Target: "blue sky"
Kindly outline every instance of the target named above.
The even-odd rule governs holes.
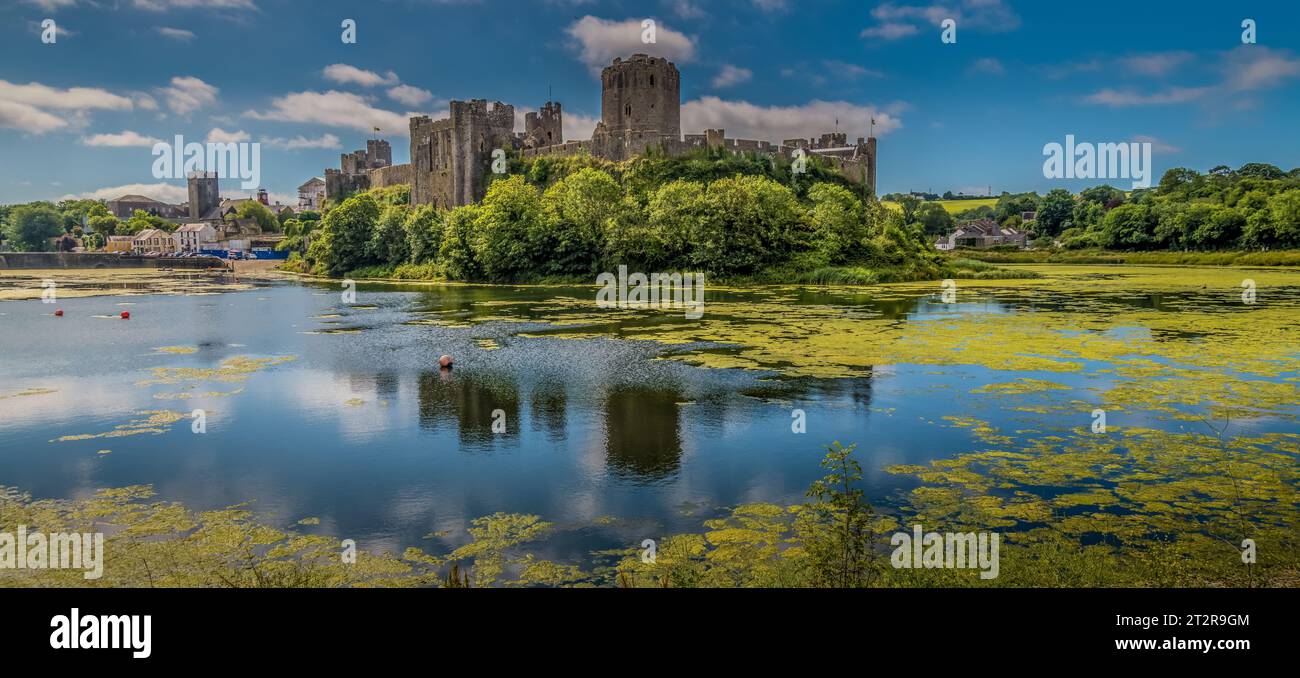
[[[369,0],[361,2],[266,0],[6,0],[0,17],[0,202],[142,193],[171,202],[183,200],[183,183],[152,177],[152,139],[233,139],[262,143],[262,184],[280,199],[296,204],[296,187],[363,143],[374,125],[393,143],[395,163],[407,161],[406,114],[441,114],[450,99],[484,98],[512,103],[521,112],[542,105],[549,90],[565,105],[566,136],[586,138],[600,113],[598,68],[613,56],[642,51],[669,56],[682,71],[683,132],[723,126],[729,136],[774,139],[820,134],[838,124],[850,137],[865,136],[872,115],[878,120],[880,193],[911,190],[984,192],[1080,188],[1100,181],[1044,179],[1042,146],[1071,134],[1083,142],[1152,142],[1156,178],[1169,167],[1268,162],[1289,169],[1300,163],[1300,2],[1163,2],[959,0],[877,2],[816,0]],[[41,21],[54,18],[60,32],[54,45],[40,42]],[[1243,45],[1241,23],[1247,17],[1257,22],[1258,44]],[[657,20],[657,44],[641,44],[641,20]],[[342,44],[340,22],[357,21],[357,44]],[[942,44],[940,21],[956,20],[957,43]],[[223,195],[243,195],[233,180],[221,182]]]

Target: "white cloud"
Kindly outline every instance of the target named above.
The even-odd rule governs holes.
[[[327,133],[318,138],[312,139],[299,135],[291,139],[279,138],[266,138],[262,140],[263,145],[273,148],[284,150],[317,149],[338,149],[342,147],[339,137],[332,134]]]
[[[836,60],[822,60],[822,66],[832,80],[854,80],[863,77],[884,77],[883,73],[877,70],[871,69],[858,65]]]
[[[247,111],[244,115],[254,119],[287,122],[305,123],[352,129],[370,133],[374,127],[378,127],[386,133],[401,136],[409,135],[408,116],[373,107],[363,98],[355,94],[331,90],[323,93],[308,91],[291,93],[273,100],[271,109],[265,112]]]
[[[1182,149],[1162,141],[1154,136],[1144,135],[1134,135],[1131,140],[1140,143],[1151,143],[1153,152],[1165,154],[1171,154],[1180,153]]]
[[[998,32],[1016,30],[1020,25],[1020,18],[1004,0],[961,0],[954,6],[937,4],[912,6],[895,4],[888,2],[879,5],[872,10],[872,16],[881,21],[920,21],[937,27],[946,19],[955,20],[959,31],[964,28]]]
[[[860,37],[867,38],[877,38],[887,40],[892,40],[910,36],[918,32],[919,29],[915,26],[910,24],[896,23],[883,23],[876,26],[866,28],[861,31]]]
[[[412,86],[411,85],[398,85],[388,90],[388,95],[391,99],[410,107],[415,107],[420,106],[430,101],[434,98],[432,93],[426,90]]]
[[[693,38],[669,28],[662,22],[656,23],[656,41],[652,44],[642,43],[643,28],[640,19],[629,19],[622,21],[607,20],[588,15],[571,24],[565,31],[576,40],[580,60],[587,65],[592,74],[596,75],[616,57],[626,58],[633,54],[640,53],[662,57],[678,63],[689,62],[695,57],[695,42]]]
[[[1150,76],[1163,76],[1192,59],[1193,55],[1189,52],[1181,51],[1171,52],[1137,54],[1119,58],[1119,65],[1131,73]]]
[[[193,39],[195,35],[192,31],[176,28],[160,26],[155,29],[162,36],[178,41],[187,42]]]
[[[37,134],[84,125],[87,120],[86,112],[92,110],[131,110],[133,105],[130,99],[113,94],[103,89],[78,87],[63,89],[51,87],[38,83],[19,84],[0,80],[0,126]]]
[[[712,81],[713,88],[724,88],[729,87],[746,82],[752,79],[752,72],[750,69],[742,68],[726,64]]]
[[[250,141],[251,136],[246,132],[241,130],[232,132],[214,127],[208,134],[205,141],[209,143],[237,143]]]
[[[193,76],[179,76],[171,78],[171,86],[157,90],[160,96],[174,113],[184,116],[196,110],[214,103],[219,89]]]
[[[788,6],[787,0],[752,0],[752,4],[758,9],[765,12],[775,12],[785,10]]]
[[[382,85],[396,85],[399,81],[398,77],[394,72],[390,71],[383,75],[349,65],[340,63],[327,66],[322,73],[326,79],[341,84],[356,84],[361,86],[370,87]]]
[[[54,11],[62,7],[73,6],[77,0],[26,0],[26,2],[47,11]]]
[[[1105,88],[1083,98],[1084,103],[1121,107],[1180,104],[1202,101],[1207,106],[1226,106],[1238,110],[1249,109],[1255,102],[1245,97],[1246,93],[1275,88],[1291,79],[1300,78],[1300,59],[1288,50],[1279,50],[1256,46],[1242,46],[1222,54],[1222,60],[1215,66],[1219,76],[1217,81],[1201,87],[1172,87],[1152,92],[1144,92],[1133,89]],[[1177,63],[1166,61],[1147,61],[1147,74],[1157,74]]]
[[[1227,53],[1220,67],[1224,76],[1224,87],[1231,92],[1241,92],[1272,88],[1277,86],[1287,79],[1300,76],[1300,60],[1289,51],[1270,49],[1266,47],[1243,45]]]
[[[692,0],[672,0],[671,5],[674,14],[680,18],[685,19],[698,19],[705,16],[706,12],[702,9]]]
[[[175,8],[183,9],[198,8],[244,10],[257,10],[254,0],[130,0],[130,5],[137,9],[160,12]],[[24,0],[29,4],[50,11],[63,7],[70,7],[76,5],[78,0]],[[91,1],[91,5],[97,4]]]
[[[186,186],[162,183],[146,184],[136,183],[102,188],[87,192],[62,196],[57,200],[88,199],[111,200],[129,194],[143,195],[165,203],[176,204],[188,201],[188,191]]]
[[[55,28],[55,35],[60,40],[78,35],[79,32],[70,30],[62,23],[56,21]],[[37,36],[43,35],[45,28],[37,21],[28,21],[27,25],[30,33]]]
[[[590,139],[600,118],[596,116],[590,116],[565,112],[562,119],[562,129],[564,137],[567,141],[584,140]]]
[[[1084,101],[1088,103],[1116,107],[1123,107],[1179,104],[1199,100],[1212,91],[1210,87],[1190,88],[1170,88],[1159,92],[1149,93],[1141,93],[1131,89],[1123,90],[1118,90],[1111,88],[1105,88],[1085,97]]]
[[[709,96],[683,104],[681,116],[683,132],[699,133],[706,129],[724,129],[729,138],[767,140],[777,144],[787,139],[812,137],[835,130],[837,119],[839,129],[848,133],[850,139],[867,136],[871,126],[871,118],[875,118],[875,135],[880,136],[901,128],[902,123],[897,114],[870,106],[861,106],[845,102],[831,102],[816,100],[804,105],[792,106],[761,106],[742,101],[726,101],[717,97]]]
[[[151,147],[162,140],[152,137],[146,136],[130,130],[125,130],[116,134],[98,134],[83,138],[82,143],[87,146],[98,147]]]
[[[68,122],[58,116],[48,113],[30,105],[17,102],[0,99],[0,128],[17,129],[26,132],[40,134],[68,127]]]
[[[174,8],[186,9],[192,8],[255,10],[256,6],[252,0],[132,0],[132,4],[135,8],[159,12]]]
[[[1001,76],[1005,74],[1005,70],[1001,62],[995,58],[981,58],[972,63],[968,70],[969,74]]]
[[[863,30],[860,36],[890,40],[909,36],[918,33],[921,28],[916,24],[939,26],[946,18],[955,21],[958,30],[969,29],[996,32],[1012,31],[1020,27],[1020,18],[1004,0],[960,0],[955,4],[903,5],[890,2],[881,3],[870,12],[880,24]]]
[[[146,93],[138,92],[131,95],[134,105],[143,110],[153,111],[158,109],[158,105],[156,99],[152,96]]]
[[[47,108],[77,110],[102,109],[111,110],[131,110],[132,102],[128,99],[98,88],[73,87],[66,89],[60,89],[33,82],[23,85],[0,80],[0,100],[26,104],[40,108]]]

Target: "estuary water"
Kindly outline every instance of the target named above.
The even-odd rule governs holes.
[[[160,498],[203,511],[247,502],[261,521],[284,527],[314,517],[301,530],[355,540],[364,550],[448,549],[464,543],[471,519],[499,512],[537,514],[563,528],[536,553],[578,563],[591,552],[700,528],[700,522],[746,502],[801,503],[828,442],[856,443],[868,500],[888,512],[927,480],[903,470],[989,450],[1060,449],[1097,432],[1098,409],[1115,430],[1196,431],[1202,420],[1226,416],[1242,435],[1272,436],[1265,445],[1296,468],[1300,274],[1284,271],[1040,267],[1042,280],[959,281],[956,299],[946,299],[938,282],[864,288],[710,288],[703,319],[687,319],[680,309],[596,309],[593,288],[363,283],[346,301],[339,284],[277,280],[229,281],[178,272],[127,285],[100,271],[93,282],[74,271],[54,273],[71,294],[43,304],[37,275],[5,272],[0,281],[12,300],[0,302],[0,483],[41,498],[86,498],[100,488],[151,484]],[[1025,484],[1046,496],[1116,485],[1075,476]],[[1253,304],[1243,301],[1240,279],[1258,286]],[[455,357],[454,369],[439,369],[442,354]]]

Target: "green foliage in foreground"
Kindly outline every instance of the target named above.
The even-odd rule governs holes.
[[[1160,515],[1105,514],[1123,527],[1111,533],[1123,546],[1079,537],[1108,527],[1078,513],[1048,522],[1041,501],[1019,493],[999,499],[988,484],[1037,472],[1027,455],[981,454],[893,472],[915,473],[928,483],[914,490],[903,517],[876,513],[858,486],[863,474],[851,447],[831,444],[822,463],[827,475],[810,485],[805,503],[787,507],[761,503],[736,506],[725,517],[704,521],[705,531],[662,538],[652,562],[634,548],[595,554],[613,562],[590,570],[536,558],[525,546],[553,535],[558,527],[534,515],[499,513],[472,520],[467,543],[438,556],[413,547],[401,555],[355,551],[355,562],[346,563],[336,539],[256,523],[246,505],[196,513],[177,503],[152,501],[152,489],[141,486],[104,490],[82,500],[38,500],[0,487],[0,527],[27,526],[29,533],[105,531],[104,576],[85,581],[80,570],[0,570],[0,586],[237,587],[444,587],[539,586],[708,587],[1077,586],[1284,586],[1300,584],[1300,545],[1292,529],[1272,523],[1271,513],[1289,510],[1251,495],[1282,480],[1246,477],[1250,457],[1235,458],[1214,442],[1192,437],[1186,453],[1204,461],[1231,465],[1233,482],[1198,488],[1209,493],[1206,505],[1219,516],[1204,522]],[[1000,577],[980,580],[977,569],[896,569],[890,566],[889,536],[916,521],[930,531],[1002,530]],[[1247,513],[1270,521],[1249,528],[1265,547],[1258,565],[1241,565],[1234,547]],[[1108,504],[1115,499],[1095,490],[1050,500],[1058,505]],[[994,472],[986,481],[969,472],[968,464],[992,464]],[[1018,520],[1045,525],[1024,531],[1005,531]],[[1168,507],[1169,492],[1154,488],[1151,500]],[[1146,537],[1133,529],[1139,523],[1166,536]],[[962,488],[973,481],[978,494],[968,496]],[[1197,526],[1175,535],[1178,524]],[[318,525],[316,519],[302,519],[298,525]]]
[[[901,216],[859,195],[849,182],[814,160],[807,175],[792,176],[787,166],[763,158],[702,153],[682,158],[647,157],[614,164],[585,157],[514,160],[513,174],[493,178],[482,203],[448,210],[409,207],[409,191],[399,196],[392,188],[355,195],[327,212],[311,234],[310,246],[285,268],[322,275],[359,277],[358,272],[396,278],[429,273],[455,280],[514,283],[553,280],[592,282],[597,274],[624,265],[635,271],[701,271],[723,279],[754,277],[785,269],[804,272],[833,268],[866,269],[874,281],[930,279],[944,276],[943,260],[923,238],[919,225],[905,226]]]

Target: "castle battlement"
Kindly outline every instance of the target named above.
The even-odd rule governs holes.
[[[412,205],[431,204],[446,208],[478,202],[484,197],[494,149],[516,149],[525,157],[587,155],[618,162],[644,154],[653,147],[673,156],[701,148],[720,148],[735,153],[752,153],[793,158],[799,149],[822,158],[849,180],[865,184],[874,196],[876,183],[876,138],[858,138],[856,144],[849,144],[847,133],[832,132],[808,139],[786,139],[779,145],[766,140],[728,139],[722,129],[709,129],[700,134],[680,134],[680,74],[673,62],[644,54],[634,54],[627,59],[616,58],[602,70],[602,113],[590,140],[564,141],[561,103],[548,101],[539,110],[525,114],[523,133],[514,133],[515,109],[512,105],[480,99],[450,102],[448,117],[434,121],[428,115],[410,118],[410,165],[391,167],[391,151],[384,140],[369,141],[366,150],[342,155],[340,170],[326,170],[327,196],[331,186],[345,192],[410,180]]]

